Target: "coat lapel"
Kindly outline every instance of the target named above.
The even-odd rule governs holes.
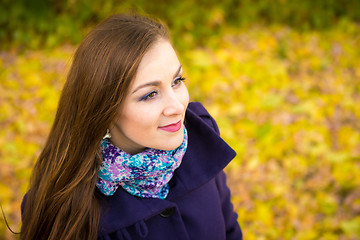
[[[174,177],[176,182],[180,181],[180,183],[176,183],[177,187],[182,189],[170,190],[167,200],[174,199],[202,185],[209,181],[225,168],[228,163],[234,158],[236,154],[232,148],[215,132],[214,128],[210,127],[212,123],[209,115],[203,107],[203,112],[199,109],[195,109],[195,113],[191,104],[186,113],[186,127],[188,131],[188,148],[183,158],[181,165],[175,172]],[[200,117],[203,115],[207,122]]]

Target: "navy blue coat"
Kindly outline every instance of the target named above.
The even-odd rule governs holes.
[[[190,103],[186,112],[185,123],[188,133],[188,148],[179,167],[175,172],[170,182],[170,192],[165,200],[140,198],[131,195],[119,187],[113,196],[102,196],[100,201],[101,211],[99,230],[99,239],[114,240],[132,239],[165,240],[205,240],[242,239],[242,233],[237,220],[237,215],[233,210],[233,206],[230,201],[230,192],[226,184],[226,179],[223,169],[237,154],[219,137],[219,130],[214,120],[200,103]]]

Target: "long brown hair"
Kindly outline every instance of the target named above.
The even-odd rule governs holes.
[[[164,25],[139,15],[122,15],[118,14],[111,17],[102,22],[89,33],[80,45],[75,53],[72,65],[62,92],[54,123],[44,148],[34,167],[29,189],[24,206],[21,239],[96,239],[100,213],[95,186],[97,179],[97,174],[101,161],[99,146],[101,140],[120,107],[131,82],[134,78],[139,64],[143,56],[156,41],[161,38],[169,39],[168,33]]]

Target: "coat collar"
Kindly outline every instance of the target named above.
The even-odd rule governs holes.
[[[199,104],[190,104],[186,114],[186,127],[188,131],[188,148],[184,156],[181,164],[178,170],[175,171],[175,181],[171,182],[171,183],[180,181],[183,189],[176,189],[176,191],[170,191],[167,200],[173,200],[211,180],[213,178],[234,158],[236,154],[222,138],[221,138],[216,131],[218,127],[213,125],[212,119],[205,109]]]
[[[165,209],[171,207],[175,206],[174,202],[178,198],[195,189],[209,181],[213,178],[234,158],[236,154],[220,137],[216,131],[218,127],[213,125],[212,119],[205,109],[198,103],[190,103],[186,113],[186,127],[188,131],[188,148],[183,158],[181,165],[175,172],[173,178],[170,182],[170,191],[168,196],[165,200],[140,198],[131,195],[121,188],[118,189],[113,196],[105,196],[100,194],[101,215],[99,229],[99,236],[105,235],[130,225],[158,214]]]

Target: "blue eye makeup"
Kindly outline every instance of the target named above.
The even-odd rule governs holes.
[[[174,79],[172,86],[174,87],[179,86],[183,81],[184,83],[185,79],[183,76],[178,76],[178,77]]]
[[[140,98],[139,101],[145,101],[153,98],[157,95],[157,91],[151,91],[151,92]]]
[[[138,99],[138,101],[145,101],[150,100],[154,98],[159,94],[158,91],[154,90],[150,92],[143,96]],[[175,78],[171,85],[171,87],[176,87],[180,86],[183,81],[185,81],[185,78],[183,76],[179,76]]]

